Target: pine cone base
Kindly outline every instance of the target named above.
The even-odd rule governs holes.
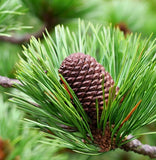
[[[104,133],[102,133],[104,132],[100,129],[95,128],[95,126],[91,126],[91,129],[94,140],[94,142],[93,140],[94,144],[97,144],[100,148],[100,152],[107,152],[111,150],[114,150],[116,148],[115,143],[116,142],[112,142],[111,139],[111,130],[108,123],[107,124],[105,128]]]

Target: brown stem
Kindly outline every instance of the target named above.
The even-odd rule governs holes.
[[[133,140],[129,142],[128,143],[123,145],[122,147],[121,145],[121,149],[123,149],[128,152],[128,151],[132,151],[136,153],[139,153],[140,154],[149,156],[151,158],[156,158],[156,146],[151,146],[146,144],[142,144],[139,140],[135,139],[136,140]],[[129,139],[134,138],[132,137],[134,136],[130,135],[126,138]]]
[[[24,35],[21,37],[11,36],[13,37],[1,36],[0,37],[0,41],[9,42],[10,43],[17,44],[21,44],[29,42],[30,39],[33,35],[35,38],[43,38],[43,33],[45,33],[45,29],[47,26],[48,25],[43,25],[40,29],[40,30],[33,34],[28,34]]]
[[[18,84],[22,85],[20,81],[16,79],[11,79],[7,77],[1,76],[0,77],[0,84],[1,86],[6,88],[10,88],[14,86],[14,84]]]

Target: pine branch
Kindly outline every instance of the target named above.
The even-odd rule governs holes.
[[[0,41],[3,41],[15,44],[21,44],[29,42],[31,37],[33,36],[38,39],[39,38],[43,38],[43,33],[45,33],[45,28],[49,28],[49,25],[48,27],[45,23],[40,29],[40,30],[35,33],[31,34],[26,34],[20,37],[16,37],[16,35],[14,36],[9,37],[7,36],[0,36]]]
[[[122,149],[123,149],[128,152],[128,151],[132,151],[136,153],[139,153],[140,154],[149,156],[151,158],[156,158],[156,146],[151,146],[146,144],[142,144],[139,140],[135,139],[136,140],[133,140],[129,142],[128,143],[123,145],[121,148]],[[134,138],[132,137],[134,136],[130,135],[126,138],[129,139]]]
[[[134,139],[136,140],[133,140],[123,145],[121,148],[122,149],[128,152],[129,151],[134,151],[132,152],[138,153],[140,154],[149,156],[151,158],[156,158],[156,146],[152,146],[145,144],[145,145],[141,143],[138,139]],[[6,77],[0,76],[0,85],[3,87],[13,87],[14,84],[17,83],[21,85],[20,81],[16,79],[10,79]],[[75,131],[76,130],[68,127],[69,126],[62,125],[61,127],[65,129],[67,129],[71,131]],[[130,134],[127,138],[128,141],[130,139],[134,137],[131,135]],[[32,103],[32,105],[37,106],[35,107],[39,107],[36,103]],[[31,102],[29,103],[31,104]]]
[[[155,146],[151,146],[146,144],[145,145],[140,142],[140,141],[136,139],[134,140],[129,142],[121,147],[121,149],[122,149],[128,152],[128,151],[132,151],[140,154],[147,155],[151,158],[156,158],[156,148]],[[0,85],[3,87],[13,87],[13,84],[17,83],[20,84],[22,84],[18,81],[20,80],[14,79],[10,79],[6,77],[0,76]],[[69,129],[69,127],[64,125],[60,126],[65,129]],[[133,138],[132,134],[131,136],[130,134],[127,138],[127,140]],[[37,106],[37,107],[39,106],[33,103],[33,105]],[[75,131],[74,128],[73,130]]]
[[[123,145],[121,148],[122,149],[128,152],[129,151],[134,151],[132,152],[138,153],[140,154],[149,156],[151,158],[156,158],[156,148],[155,146],[151,146],[146,144],[145,145],[141,143],[138,139],[134,139],[136,140],[133,140]],[[13,84],[17,83],[21,85],[22,84],[18,81],[20,80],[14,79],[10,79],[6,77],[0,76],[0,85],[3,87],[13,87]],[[74,131],[76,130],[68,127],[69,126],[62,125],[61,127],[65,129],[69,129],[67,130],[72,129],[69,131]],[[132,134],[131,136],[130,134],[127,138],[127,140],[133,138]],[[34,106],[39,107],[36,103],[32,103]]]
[[[13,87],[14,84],[18,84],[22,85],[19,80],[15,79],[11,79],[7,77],[1,76],[0,77],[0,84],[2,87],[9,88]]]
[[[30,103],[30,100],[20,95],[13,95],[12,102],[16,103],[19,107],[22,110],[29,115],[30,120],[28,121],[42,129],[46,129],[53,133],[53,135],[59,138],[66,147],[76,151],[88,154],[99,154],[101,149],[105,148],[105,139],[107,138],[102,136],[102,131],[106,131],[102,128],[101,127],[98,136],[102,137],[96,142],[92,134],[97,128],[93,129],[90,125],[90,121],[84,111],[84,109],[78,98],[63,76],[61,78],[65,84],[61,85],[58,70],[63,60],[72,53],[85,53],[95,58],[97,62],[104,66],[106,70],[110,73],[117,85],[120,89],[118,94],[114,101],[108,105],[109,107],[106,111],[101,123],[103,127],[109,120],[109,125],[111,128],[111,135],[109,127],[105,130],[108,131],[109,141],[112,140],[116,145],[121,146],[126,136],[129,135],[139,128],[155,121],[155,116],[156,112],[155,107],[155,73],[155,59],[154,55],[155,51],[155,41],[150,42],[150,39],[142,40],[136,35],[129,35],[125,37],[120,31],[109,27],[107,28],[98,26],[94,26],[90,23],[86,25],[84,22],[78,24],[78,32],[74,33],[67,28],[60,26],[56,27],[55,39],[52,39],[48,32],[43,45],[33,37],[28,48],[24,47],[24,55],[28,58],[26,59],[21,58],[19,68],[17,72],[18,79],[25,85],[22,87],[18,85],[17,89],[22,92],[41,107],[34,107],[34,105]],[[77,128],[77,132],[71,132],[67,129],[63,129],[60,125],[65,125],[70,127]],[[143,102],[135,109],[140,100]],[[126,118],[126,122],[120,127],[122,123]],[[113,149],[111,145],[106,148],[112,149]],[[97,147],[96,143],[99,143],[99,147]],[[127,118],[130,114],[130,117],[127,121]],[[100,142],[103,143],[102,148]],[[95,116],[98,113],[94,112]],[[120,103],[123,98],[125,99]]]

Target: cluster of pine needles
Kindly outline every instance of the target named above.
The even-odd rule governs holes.
[[[112,141],[115,136],[115,144],[119,147],[130,140],[126,140],[126,135],[133,134],[134,138],[146,133],[137,133],[138,129],[146,125],[156,121],[156,102],[155,104],[156,95],[155,91],[156,87],[156,58],[155,54],[156,50],[155,40],[146,39],[142,39],[141,35],[133,34],[128,35],[125,37],[121,31],[110,26],[106,27],[99,25],[94,26],[93,24],[79,21],[77,31],[73,32],[67,27],[61,26],[57,26],[55,29],[55,37],[52,39],[48,32],[44,36],[45,43],[43,43],[39,40],[32,38],[29,45],[23,49],[24,58],[20,57],[20,61],[18,67],[17,78],[21,81],[22,85],[16,85],[18,92],[16,95],[12,95],[13,97],[12,101],[15,102],[20,109],[27,113],[26,119],[35,126],[41,128],[41,130],[46,131],[45,135],[52,139],[59,138],[64,146],[78,152],[93,154],[98,154],[100,149],[94,144],[93,137],[89,124],[90,119],[87,116],[79,100],[73,91],[63,77],[59,75],[58,70],[63,60],[68,56],[73,53],[79,52],[84,53],[93,57],[109,72],[115,82],[115,86],[120,88],[118,93],[114,100],[115,89],[114,88],[110,91],[108,105],[104,104],[103,108],[102,116],[96,119],[98,128],[104,132],[107,121],[110,127]],[[60,82],[60,76],[68,88],[68,91]],[[96,105],[97,117],[98,115],[98,105]],[[71,132],[70,128],[75,130]],[[76,106],[74,108],[73,101]],[[73,99],[71,100],[71,95]]]

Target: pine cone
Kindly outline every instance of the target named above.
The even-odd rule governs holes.
[[[103,94],[102,87],[103,75],[104,77],[104,83],[105,97],[106,105],[108,101],[109,91],[109,90],[114,84],[114,82],[112,78],[109,73],[105,71],[105,68],[89,55],[86,55],[82,53],[75,53],[65,58],[60,67],[59,71],[68,83],[75,93],[79,99],[85,111],[92,121],[96,122],[96,108],[95,103],[96,105],[96,99],[98,99],[99,113],[101,114],[103,107]],[[118,90],[118,88],[117,87],[116,90],[116,94]]]

